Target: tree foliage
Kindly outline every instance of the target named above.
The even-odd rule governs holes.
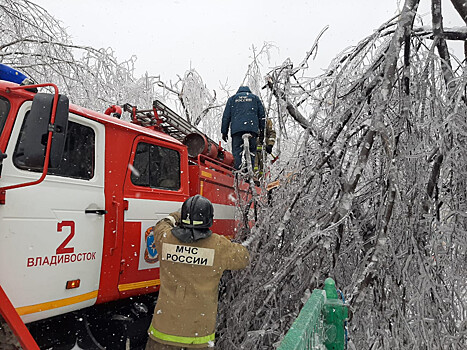
[[[99,111],[104,111],[109,105],[130,103],[143,109],[151,108],[153,99],[159,99],[167,103],[191,120],[199,122],[203,118],[218,113],[216,98],[206,89],[202,80],[194,69],[190,70],[174,84],[163,83],[160,77],[147,74],[136,78],[135,69],[136,56],[123,61],[118,61],[111,47],[98,49],[87,46],[78,46],[73,44],[70,37],[60,23],[43,8],[28,0],[0,0],[0,62],[20,70],[38,83],[53,82],[58,86],[61,92],[70,96],[73,103]]]
[[[466,218],[467,110],[465,101],[466,73],[464,64],[456,61],[452,65],[442,24],[440,1],[433,0],[433,31],[416,27],[417,0],[406,0],[400,15],[384,25],[353,48],[336,57],[325,74],[316,78],[307,78],[305,63],[294,67],[290,61],[270,72],[267,83],[271,94],[275,97],[278,124],[293,120],[303,131],[297,153],[283,168],[279,178],[282,185],[272,193],[272,200],[261,207],[258,222],[248,234],[255,237],[250,247],[252,263],[248,271],[236,273],[224,284],[219,324],[221,331],[219,347],[223,349],[269,349],[278,343],[298,313],[309,290],[321,287],[326,277],[333,277],[348,299],[351,309],[350,336],[356,349],[461,349],[467,346],[466,270],[467,226]],[[462,38],[464,27],[454,37]]]

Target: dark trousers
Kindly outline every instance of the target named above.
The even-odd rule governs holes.
[[[232,135],[232,153],[234,157],[234,168],[239,170],[242,162],[243,148],[243,140],[242,136],[247,132],[235,133],[237,134]],[[249,149],[251,156],[252,167],[254,167],[255,163],[257,136],[255,133],[249,133],[253,136],[249,140]]]

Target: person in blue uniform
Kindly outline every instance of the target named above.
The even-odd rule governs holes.
[[[232,153],[234,157],[234,168],[239,170],[242,162],[243,144],[243,135],[248,133],[252,136],[249,141],[249,148],[251,156],[252,166],[255,166],[255,159],[257,144],[257,137],[262,144],[264,136],[265,120],[265,112],[264,107],[259,97],[252,93],[248,86],[241,86],[238,90],[236,94],[230,97],[227,102],[223,114],[221,130],[223,140],[227,143],[229,128],[232,139]]]

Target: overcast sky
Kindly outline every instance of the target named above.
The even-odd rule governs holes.
[[[64,26],[72,37],[75,44],[88,45],[97,48],[113,48],[119,61],[136,55],[138,59],[136,63],[137,74],[142,76],[146,71],[151,75],[160,75],[163,81],[174,81],[192,67],[198,72],[210,89],[217,89],[221,83],[228,80],[230,87],[235,88],[241,83],[251,59],[251,45],[260,48],[265,41],[273,44],[278,48],[272,52],[270,67],[278,65],[289,57],[296,65],[302,60],[325,25],[330,27],[321,39],[317,58],[311,63],[317,74],[328,66],[334,56],[345,48],[355,45],[398,12],[401,0],[249,0],[132,0],[31,0],[44,8]],[[462,22],[449,1],[443,1],[445,27],[462,26]],[[429,12],[430,0],[421,0],[421,5],[418,12],[427,24],[431,23]]]

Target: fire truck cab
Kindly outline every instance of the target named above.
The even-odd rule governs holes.
[[[0,285],[25,324],[108,302],[155,292],[159,286],[159,262],[151,227],[160,219],[179,208],[190,195],[200,194],[213,201],[215,217],[212,232],[233,236],[236,229],[234,179],[229,162],[231,155],[216,148],[228,161],[219,161],[216,154],[190,153],[189,147],[176,138],[164,132],[173,127],[174,123],[164,124],[172,111],[159,102],[159,116],[154,106],[155,123],[150,128],[70,104],[65,96],[35,92],[11,82],[0,81],[0,223]],[[211,143],[200,147],[215,148]]]

